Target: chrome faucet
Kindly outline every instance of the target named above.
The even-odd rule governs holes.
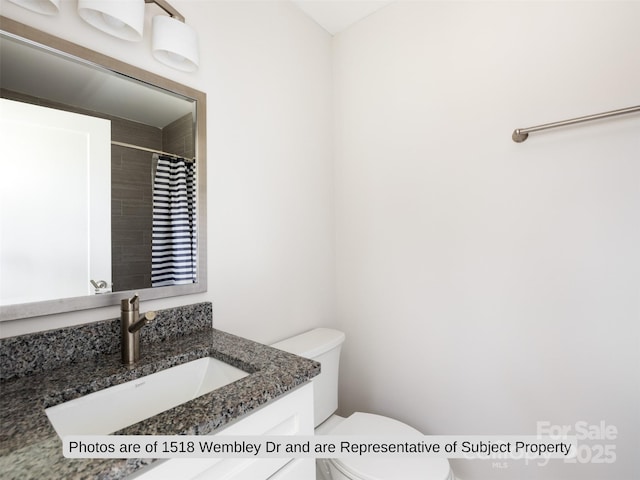
[[[156,313],[152,311],[148,312],[141,316],[139,313],[139,298],[136,293],[131,299],[123,299],[121,302],[121,335],[122,363],[126,365],[131,365],[137,362],[140,356],[139,339],[139,333],[140,329],[155,319]]]

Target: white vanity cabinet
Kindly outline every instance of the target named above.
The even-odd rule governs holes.
[[[258,458],[254,459],[240,458],[230,459],[212,458],[184,459],[179,458],[156,462],[147,469],[131,476],[130,479],[147,480],[268,480],[315,480],[315,459],[302,459]],[[304,385],[268,404],[254,412],[238,420],[215,434],[220,436],[225,435],[313,435],[314,430],[313,411],[313,386],[311,381]]]

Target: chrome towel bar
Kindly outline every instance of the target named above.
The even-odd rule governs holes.
[[[513,141],[517,143],[523,143],[528,137],[529,133],[565,126],[581,123],[589,121],[602,119],[625,114],[640,112],[640,105],[586,116],[567,120],[514,130],[512,137]]]

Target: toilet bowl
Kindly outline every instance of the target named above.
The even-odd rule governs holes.
[[[339,357],[345,337],[344,333],[334,329],[318,328],[284,340],[271,346],[321,363],[321,373],[312,380],[314,384],[314,418],[316,435],[354,435],[383,437],[388,436],[402,437],[421,436],[421,432],[397,420],[379,415],[357,412],[346,418],[337,415]],[[427,458],[351,456],[342,458],[317,460],[317,480],[456,480],[445,458]]]
[[[448,461],[442,458],[364,457],[346,457],[346,458],[319,460],[317,480],[454,480]],[[357,412],[339,422],[337,414],[330,417],[332,426],[316,430],[316,434],[345,435],[358,435],[382,437],[410,438],[414,436],[422,436],[421,432],[399,421],[383,416],[367,413]]]

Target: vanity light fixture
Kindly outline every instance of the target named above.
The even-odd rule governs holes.
[[[59,8],[60,0],[9,0],[12,2],[24,8],[28,9],[37,13],[48,15],[54,15],[59,12]]]
[[[128,41],[142,41],[145,16],[144,8],[146,3],[154,3],[169,15],[158,15],[153,18],[152,47],[152,55],[159,61],[173,68],[184,71],[192,72],[197,70],[199,62],[197,32],[185,23],[185,18],[172,6],[165,0],[78,0],[78,14],[91,25],[106,33]]]
[[[94,27],[104,32],[121,39],[129,41],[140,41],[143,37],[145,0],[79,0],[77,10],[80,17]]]
[[[172,6],[165,0],[143,0],[147,3],[154,3],[166,12],[169,16],[158,15],[153,18],[152,47],[152,54],[158,61],[176,69],[188,72],[196,71],[199,65],[198,42],[197,34],[194,29],[185,23],[185,18]]]
[[[197,70],[199,62],[197,34],[194,29],[173,17],[158,15],[153,18],[152,47],[152,54],[159,61],[173,68],[184,71],[192,72]]]

